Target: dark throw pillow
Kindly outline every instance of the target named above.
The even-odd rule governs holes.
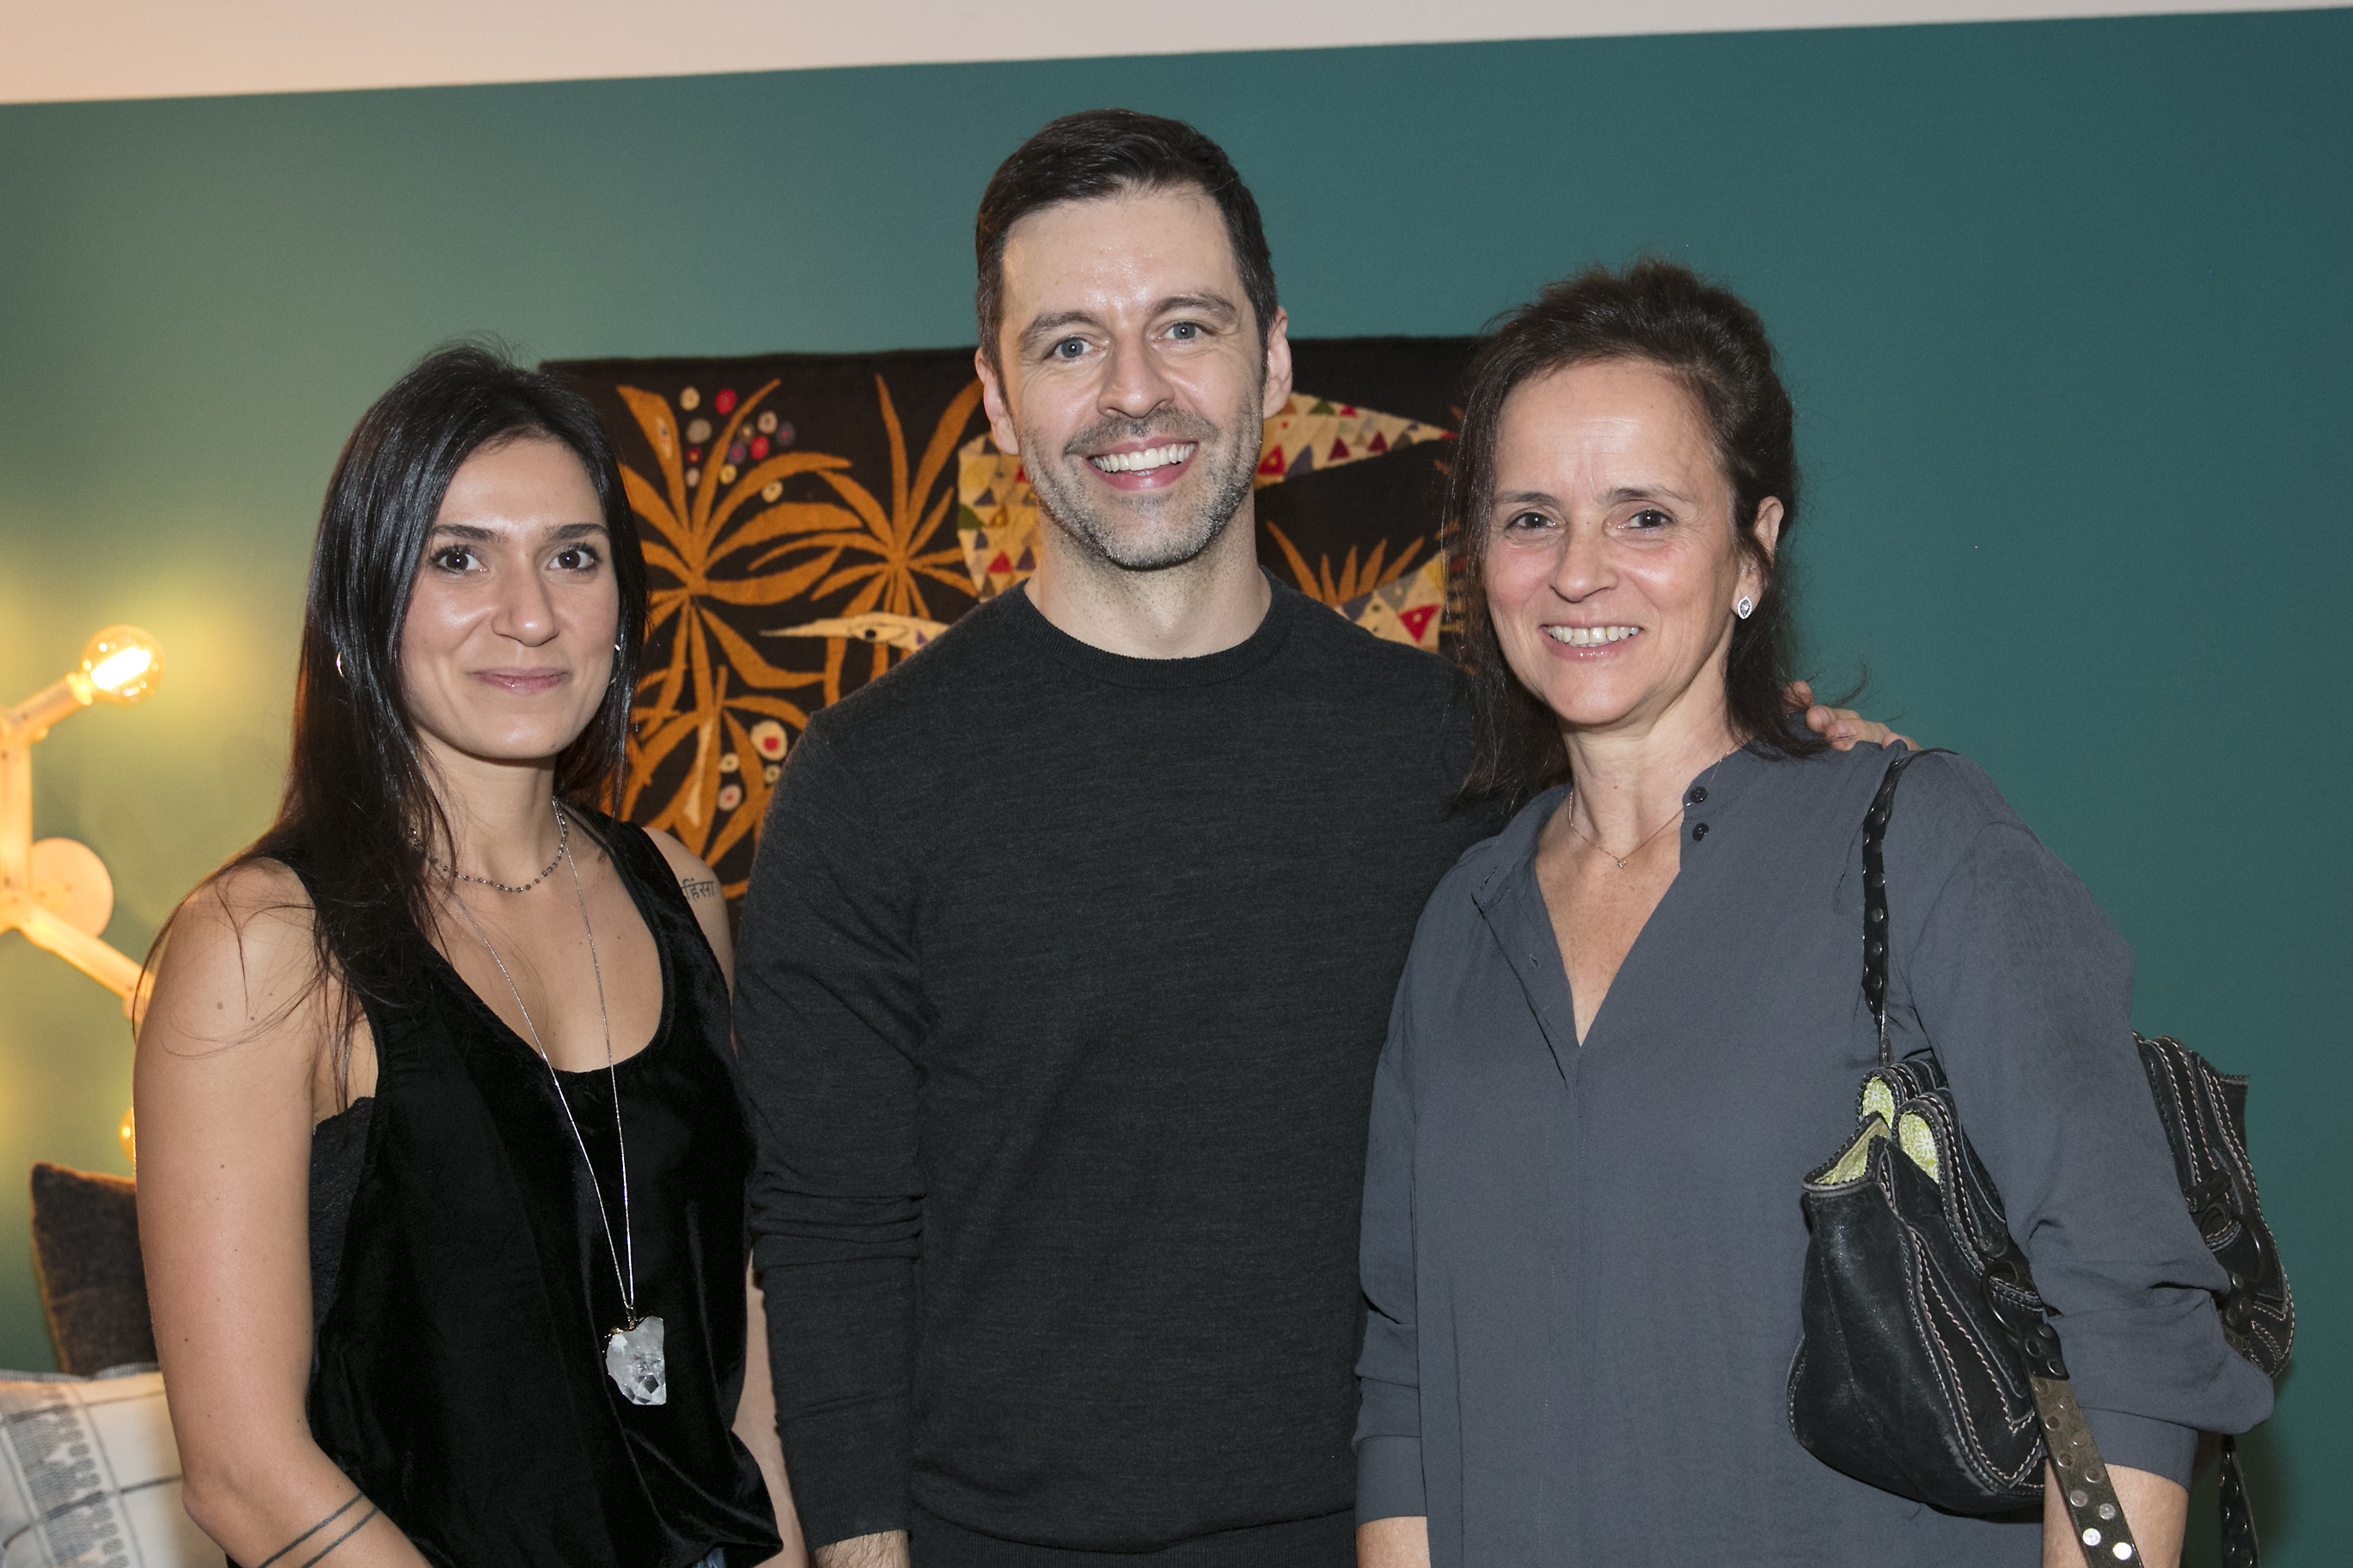
[[[86,1375],[131,1363],[153,1363],[156,1353],[138,1236],[133,1180],[36,1162],[31,1170],[32,1231],[42,1300],[60,1367],[69,1373]]]

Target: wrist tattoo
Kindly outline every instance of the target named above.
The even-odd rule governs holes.
[[[312,1568],[343,1542],[356,1533],[379,1514],[377,1510],[372,1503],[364,1514],[306,1562],[301,1568]]]
[[[336,1522],[364,1501],[364,1494],[356,1489],[351,1499],[287,1543],[255,1568],[272,1568],[290,1554]],[[375,1516],[377,1510],[371,1504],[360,1518],[333,1538],[320,1551],[301,1564],[300,1568],[309,1568],[329,1553]]]
[[[716,879],[681,879],[681,886],[688,899],[716,898],[721,894],[721,885]]]

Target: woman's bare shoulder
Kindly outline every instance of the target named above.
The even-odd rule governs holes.
[[[671,870],[698,922],[732,984],[733,941],[723,885],[709,866],[671,836],[658,829],[647,829],[647,834]]]
[[[670,834],[658,829],[646,829],[647,836],[662,855],[690,902],[700,915],[706,908],[724,909],[724,892],[714,870]]]
[[[208,878],[186,897],[170,920],[152,962],[153,991],[149,1014],[150,1022],[216,1023],[224,1012],[250,1026],[281,1011],[315,980],[317,966],[315,910],[300,878],[280,861],[263,858],[239,862]]]
[[[170,922],[171,945],[195,947],[226,942],[245,950],[248,958],[268,956],[282,947],[294,946],[308,950],[314,942],[315,910],[309,893],[299,877],[283,863],[268,858],[237,862],[206,879],[185,899]]]
[[[684,887],[695,881],[709,881],[716,891],[716,876],[707,864],[672,836],[663,830],[649,828],[643,830]],[[690,888],[689,897],[695,896]]]

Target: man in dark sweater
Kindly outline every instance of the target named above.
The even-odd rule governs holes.
[[[1264,575],[1256,563],[1251,487],[1262,419],[1290,395],[1290,354],[1257,207],[1220,151],[1189,126],[1100,110],[1050,124],[999,168],[978,215],[980,371],[996,441],[1022,457],[1044,513],[1035,576],[976,610],[902,667],[816,716],[784,769],[751,879],[738,962],[738,1032],[761,1147],[751,1194],[783,1441],[796,1500],[819,1567],[1337,1568],[1353,1563],[1354,1365],[1364,1321],[1355,1259],[1371,1079],[1419,910],[1443,871],[1501,817],[1450,805],[1467,757],[1468,711],[1446,662],[1375,637]]]

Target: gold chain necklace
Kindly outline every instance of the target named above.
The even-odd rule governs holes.
[[[1572,786],[1570,804],[1569,824],[1571,830],[1612,861],[1622,871],[1630,860],[1684,816],[1690,805],[1695,803],[1688,794],[1673,812],[1622,858],[1611,851],[1595,837],[1578,825],[1577,819],[1577,798]],[[1724,760],[1720,756],[1694,786],[1698,799],[1704,800],[1704,784]]]
[[[1630,859],[1639,854],[1683,815],[1685,807],[1680,804],[1675,812],[1647,836],[1622,858],[1619,857],[1577,823],[1577,800],[1572,795],[1569,822],[1571,829],[1623,870]]]

